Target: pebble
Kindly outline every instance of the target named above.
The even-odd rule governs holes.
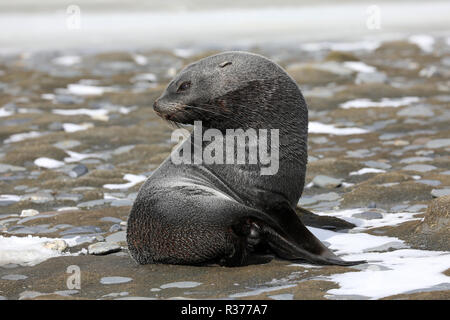
[[[26,209],[22,210],[22,211],[20,215],[20,217],[31,217],[39,214],[39,211],[32,209]]]
[[[437,169],[438,168],[432,165],[418,164],[411,164],[413,165],[409,165],[402,168],[402,170],[409,171],[427,172],[430,171]]]
[[[21,197],[21,201],[31,201],[32,203],[43,204],[41,203],[46,203],[52,201],[54,201],[54,197],[51,194],[43,192],[36,192],[38,193],[27,194]]]
[[[76,140],[64,140],[57,143],[53,144],[54,147],[66,150],[67,149],[71,149],[76,147],[82,144],[80,142]]]
[[[366,166],[381,169],[390,169],[391,167],[391,165],[387,163],[378,161],[366,161],[364,162],[363,162]]]
[[[103,284],[118,284],[130,282],[134,279],[126,277],[112,276],[114,277],[105,277],[101,278],[100,283]]]
[[[441,184],[441,181],[437,180],[429,180],[426,179],[422,180],[418,180],[415,182],[420,183],[432,186],[437,186]]]
[[[88,253],[92,255],[105,255],[110,253],[117,252],[121,250],[121,248],[117,243],[107,242],[97,242],[99,243],[95,243],[88,246]]]
[[[56,196],[56,200],[63,201],[71,201],[76,202],[80,201],[83,197],[83,195],[79,194],[63,193],[61,193]]]
[[[97,199],[99,200],[94,200],[81,203],[78,204],[77,207],[82,208],[89,208],[97,206],[99,206],[103,205],[108,202],[107,200],[103,199]]]
[[[426,143],[426,147],[431,149],[449,147],[450,145],[450,139],[434,139],[436,140],[431,140]]]
[[[120,231],[115,233],[114,233],[106,237],[105,241],[108,242],[120,243],[121,242],[126,242],[126,231]]]
[[[121,219],[113,217],[103,217],[99,220],[102,222],[106,222],[119,223],[119,225],[122,221]]]
[[[13,172],[24,171],[27,170],[23,167],[6,164],[0,164],[0,173]]]
[[[164,284],[160,286],[161,289],[174,288],[193,288],[198,286],[202,284],[203,283],[191,281],[182,281],[180,282],[175,282]]]
[[[69,176],[73,178],[77,178],[86,174],[87,172],[88,174],[88,168],[83,164],[79,164],[72,168],[70,172],[69,171]]]
[[[116,232],[121,230],[121,226],[119,224],[115,224],[111,226],[109,230],[109,232]]]
[[[364,211],[366,212],[357,213],[353,214],[352,217],[357,218],[368,220],[377,219],[382,219],[383,217],[383,215],[381,213],[372,211]]]
[[[450,195],[450,188],[446,188],[442,189],[432,189],[431,194],[435,198],[444,196],[449,195]]]
[[[428,206],[424,204],[417,204],[412,206],[411,206],[405,209],[405,211],[410,212],[417,212],[425,210]]]
[[[27,279],[28,277],[28,276],[17,274],[7,274],[9,275],[2,276],[1,279],[5,280],[9,280],[14,281]]]
[[[424,105],[414,105],[416,106],[411,106],[404,108],[396,113],[398,116],[411,117],[430,117],[434,116],[434,113],[428,106]]]
[[[51,241],[45,243],[44,246],[44,247],[49,249],[54,250],[61,252],[65,250],[68,246],[68,245],[66,242],[66,241],[59,239]]]
[[[373,72],[369,73],[365,72],[359,72],[356,77],[355,82],[356,84],[369,83],[383,83],[387,82],[387,77],[385,73],[381,72]]]
[[[111,206],[116,207],[127,206],[131,206],[133,204],[134,200],[132,199],[115,199],[117,200],[113,200],[110,204]]]
[[[315,186],[322,188],[335,188],[341,185],[343,181],[342,179],[338,179],[324,175],[318,175],[314,177],[313,181],[312,181]]]
[[[403,249],[408,248],[408,246],[402,242],[396,241],[392,241],[376,247],[366,249],[362,252],[382,252],[389,251],[393,249]]]
[[[88,233],[100,233],[102,232],[101,228],[94,226],[78,226],[64,231],[59,234],[62,235],[77,234]]]
[[[401,160],[400,159],[400,163],[412,163],[423,162],[432,161],[433,159],[429,157],[407,157],[409,158],[405,158]]]

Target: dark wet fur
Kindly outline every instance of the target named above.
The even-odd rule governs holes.
[[[260,176],[260,165],[194,165],[190,164],[174,165],[170,157],[164,161],[141,188],[131,210],[128,222],[127,241],[131,255],[139,264],[158,263],[201,265],[215,263],[225,266],[239,266],[268,262],[273,255],[283,259],[326,265],[339,265],[346,266],[364,263],[364,261],[343,261],[322,244],[301,222],[294,209],[303,191],[307,158],[308,110],[304,99],[296,83],[276,64],[261,56],[242,52],[229,52],[203,59],[185,68],[168,86],[165,92],[155,103],[154,107],[158,114],[175,126],[201,120],[204,129],[214,128],[223,132],[227,129],[279,129],[280,137],[279,155],[280,163],[279,171],[275,175]],[[180,148],[195,148],[194,143],[188,138]],[[178,85],[187,81],[192,84],[186,90]]]

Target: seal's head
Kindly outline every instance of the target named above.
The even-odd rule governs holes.
[[[193,63],[184,68],[169,84],[161,97],[154,102],[154,110],[164,119],[184,124],[192,124],[196,121],[202,121],[203,127],[213,127],[219,129],[230,128],[270,128],[277,127],[270,124],[271,120],[278,118],[276,122],[284,124],[296,118],[307,115],[306,105],[298,87],[289,75],[276,64],[267,58],[253,53],[232,51],[210,56]],[[298,105],[298,110],[293,110],[287,106]]]

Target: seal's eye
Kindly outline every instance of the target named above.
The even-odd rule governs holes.
[[[186,90],[190,88],[191,84],[191,82],[190,81],[186,81],[182,83],[180,83],[182,84],[178,87],[177,92],[181,92]]]

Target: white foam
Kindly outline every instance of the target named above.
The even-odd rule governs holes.
[[[74,95],[89,96],[103,95],[106,92],[110,91],[114,91],[114,89],[110,87],[105,87],[88,85],[80,84],[69,84],[67,88],[68,92]]]
[[[11,135],[10,137],[5,140],[4,139],[4,143],[11,143],[18,142],[29,139],[37,138],[42,136],[48,134],[47,132],[43,132],[31,131],[32,132],[20,133]]]
[[[368,173],[382,173],[386,172],[386,171],[382,169],[372,168],[363,168],[357,171],[350,172],[349,176],[350,175],[362,175]]]
[[[382,218],[376,219],[370,219],[370,220],[361,218],[353,217],[354,214],[361,213],[368,210],[366,209],[359,208],[357,209],[349,209],[327,212],[315,212],[316,214],[324,216],[332,216],[340,218],[357,226],[351,230],[353,232],[366,230],[371,228],[375,228],[387,226],[394,226],[404,222],[415,220],[419,220],[422,218],[414,218],[417,213],[411,212],[400,212],[396,213],[386,212],[379,212]]]
[[[363,73],[372,73],[376,71],[376,68],[359,61],[347,61],[343,63],[345,67],[346,67],[355,71]]]
[[[434,47],[435,39],[431,36],[423,34],[419,34],[417,35],[413,35],[408,38],[409,42],[413,43],[420,47],[423,51],[428,52],[432,52]]]
[[[450,267],[450,253],[446,252],[406,249],[389,252],[377,253],[369,253],[347,256],[346,259],[365,259],[369,261],[375,261],[378,268],[371,268],[358,272],[354,272],[332,275],[326,278],[339,284],[340,288],[328,290],[328,293],[335,295],[359,295],[377,299],[414,290],[427,289],[433,286],[443,284],[450,284],[450,278],[442,273]]]
[[[202,284],[203,283],[191,281],[182,281],[180,282],[175,282],[164,284],[160,286],[161,289],[172,288],[193,288],[198,286]]]
[[[53,113],[61,115],[73,116],[80,115],[86,115],[96,120],[108,121],[108,115],[109,111],[105,109],[90,109],[82,108],[80,109],[56,109],[52,111]]]
[[[60,240],[64,240],[68,246],[76,245],[73,239],[64,239],[40,237],[34,237],[30,235],[26,237],[15,237],[17,236],[5,237],[0,234],[0,266],[10,264],[18,264],[26,266],[33,266],[50,258],[64,255],[68,255],[56,250],[57,246],[46,246],[47,242],[53,242]]]
[[[103,187],[107,189],[126,189],[130,188],[139,183],[145,180],[146,180],[147,177],[142,175],[126,174],[125,174],[123,178],[125,180],[129,181],[128,183],[120,184],[105,184]]]
[[[16,202],[20,201],[21,197],[16,195],[12,195],[4,194],[5,195],[0,195],[0,201],[12,201]]]
[[[142,73],[144,74],[139,74],[130,79],[133,82],[141,81],[145,81],[156,82],[157,80],[157,78],[155,74],[151,73]]]
[[[91,123],[73,124],[75,123],[64,123],[63,126],[64,131],[70,133],[79,131],[86,130],[93,127],[93,124]]]
[[[342,135],[363,134],[368,132],[368,131],[364,129],[353,127],[354,128],[349,127],[345,128],[338,128],[333,125],[323,124],[323,123],[311,121],[309,124],[308,129],[309,133],[327,134],[336,135]]]
[[[59,65],[67,66],[71,66],[75,64],[77,64],[81,62],[81,58],[80,56],[68,55],[69,56],[64,56],[58,57],[52,60],[53,63]]]
[[[136,63],[136,64],[141,65],[146,65],[148,63],[148,59],[144,56],[139,54],[135,54],[134,53],[133,58]]]
[[[0,109],[0,117],[6,117],[11,115],[15,113],[13,111],[9,111],[7,110],[3,107],[1,108]]]
[[[74,152],[75,151],[66,150],[66,153],[68,153],[70,157],[68,157],[64,158],[64,161],[68,163],[76,162],[89,158],[97,158],[102,159],[106,156],[104,154],[92,153],[86,153],[86,154]]]
[[[64,165],[64,162],[63,162],[53,159],[45,157],[41,157],[34,160],[34,164],[40,167],[51,169],[58,168]]]
[[[382,98],[379,102],[368,99],[362,98],[364,99],[357,99],[348,101],[339,105],[342,109],[356,108],[383,107],[397,107],[410,105],[411,103],[418,102],[420,99],[417,97],[404,97],[400,98]]]
[[[380,43],[377,41],[357,41],[355,42],[317,42],[305,43],[301,44],[301,49],[307,51],[331,50],[338,51],[347,51],[366,50],[370,51],[375,49],[379,47]]]
[[[325,278],[339,284],[339,289],[329,289],[328,293],[334,295],[357,295],[364,296],[374,299],[415,290],[426,289],[443,283],[450,284],[450,278],[442,273],[450,267],[450,253],[434,251],[409,249],[402,249],[389,252],[367,252],[372,248],[394,242],[404,242],[396,238],[383,236],[375,236],[364,233],[341,233],[313,228],[308,228],[321,240],[330,243],[330,247],[345,260],[368,260],[369,266],[362,271],[331,275]]]

